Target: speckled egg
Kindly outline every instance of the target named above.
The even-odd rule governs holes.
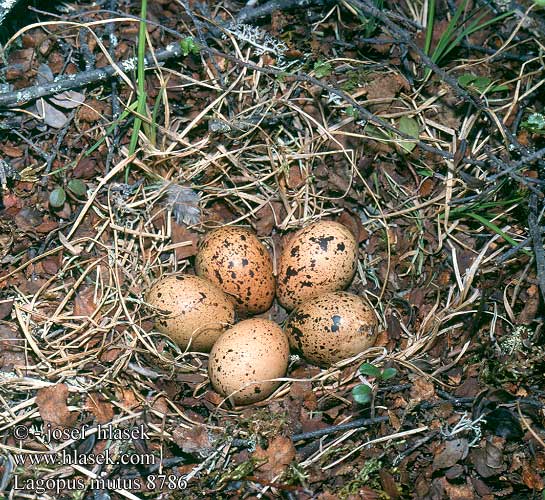
[[[282,250],[279,261],[277,283],[277,297],[280,303],[287,309],[291,309],[305,301],[327,292],[342,290],[349,285],[355,273],[357,265],[358,246],[353,234],[342,224],[330,221],[320,221],[304,228],[295,233]]]
[[[280,382],[270,380],[285,376],[289,358],[289,343],[281,328],[274,321],[258,318],[252,318],[240,322],[221,335],[214,345],[210,353],[208,371],[211,383],[215,390],[224,396],[229,396],[234,404],[248,404],[265,399],[279,386]]]
[[[153,309],[156,315],[155,320],[155,326],[157,330],[167,335],[183,349],[207,352],[225,329],[234,323],[235,317],[234,301],[215,285],[200,277],[191,275],[177,275],[162,278],[151,287],[145,300]]]
[[[292,348],[299,350],[308,361],[320,366],[327,366],[338,361],[351,357],[373,346],[378,334],[378,320],[374,311],[361,297],[347,292],[332,292],[310,300],[297,307],[290,315],[285,326],[285,332]]]
[[[211,231],[203,240],[199,246],[199,250],[196,256],[195,265],[196,274],[211,281],[235,299],[237,311],[245,315],[261,313],[269,309],[274,298],[275,286],[273,271],[272,260],[267,250],[254,233],[245,228],[229,226]]]

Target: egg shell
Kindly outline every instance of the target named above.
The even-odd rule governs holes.
[[[208,371],[211,383],[215,390],[224,396],[231,396],[231,400],[236,404],[247,404],[263,400],[268,397],[281,383],[270,380],[285,376],[289,359],[289,343],[282,329],[274,322],[266,319],[252,318],[240,322],[223,333],[214,345],[210,353]]]
[[[236,300],[236,310],[245,315],[261,313],[269,309],[274,298],[275,288],[272,260],[267,250],[254,233],[244,227],[226,226],[212,231],[200,243],[195,262],[196,274],[211,281]]]
[[[155,326],[157,330],[167,335],[183,349],[188,348],[193,351],[208,352],[224,330],[235,322],[235,313],[234,302],[220,289],[205,279],[191,275],[177,275],[162,278],[150,288],[145,301],[156,310]]]
[[[378,322],[375,312],[361,297],[347,292],[332,292],[310,300],[297,307],[290,315],[285,326],[285,332],[292,348],[299,350],[307,360],[319,366],[326,366],[353,356],[365,350],[374,345],[378,334]]]
[[[357,266],[358,246],[355,238],[348,228],[339,223],[331,221],[319,221],[296,232],[282,250],[279,261],[277,283],[277,297],[282,306],[289,310],[309,299],[316,297],[324,293],[341,290],[347,287],[353,278]]]

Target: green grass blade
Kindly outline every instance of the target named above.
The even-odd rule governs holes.
[[[519,244],[515,240],[508,235],[496,225],[490,221],[483,217],[479,215],[472,212],[467,213],[467,215],[473,218],[482,224],[502,237],[506,241],[513,246],[517,246]],[[521,251],[527,255],[531,256],[532,255],[529,251],[522,249]]]
[[[147,1],[148,0],[142,0],[141,5],[141,12],[139,28],[137,67],[137,98],[138,102],[137,111],[139,115],[144,115],[146,110],[145,77],[145,58],[146,36]],[[138,141],[138,136],[142,123],[142,119],[136,115],[134,122],[133,129],[129,145],[129,155],[131,155],[135,152]],[[129,169],[128,167],[125,173],[125,180],[128,181]]]
[[[128,117],[131,112],[135,110],[138,104],[137,102],[132,102],[120,115],[106,130],[106,134],[102,137],[92,146],[84,153],[84,157],[87,157],[95,151],[106,139],[114,130],[116,126],[118,126]]]
[[[446,47],[449,43],[458,26],[458,22],[469,0],[465,0],[460,3],[454,15],[450,21],[445,32],[441,36],[432,56],[432,60],[437,63],[442,57],[444,51]]]
[[[429,0],[428,5],[428,12],[426,29],[425,52],[428,56],[430,53],[431,45],[433,36],[435,13],[436,0]]]
[[[453,41],[450,46],[446,49],[442,57],[444,57],[455,48],[459,45],[463,38],[470,35],[495,23],[502,20],[511,15],[512,15],[513,11],[511,11],[498,16],[479,25],[480,20],[487,14],[483,14],[468,27],[463,29],[459,34]]]

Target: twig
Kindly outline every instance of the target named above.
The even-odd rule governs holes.
[[[107,67],[82,72],[76,75],[71,75],[58,78],[54,81],[26,88],[13,92],[0,93],[0,107],[6,107],[19,106],[36,99],[53,95],[58,94],[64,91],[71,90],[107,80],[119,74],[118,69],[113,66],[105,66]],[[182,54],[179,44],[174,43],[169,45],[163,50],[156,52],[155,57],[147,56],[145,60],[146,67],[152,67],[154,63],[154,59],[158,62],[163,62],[176,57],[180,57]],[[118,65],[121,70],[128,71],[136,68],[136,59],[133,58],[122,61]]]
[[[322,429],[292,435],[290,438],[294,443],[311,439],[319,438],[328,435],[355,429],[360,429],[378,423],[389,421],[389,417],[385,416],[381,416],[379,417],[359,419],[343,424],[335,425]],[[251,445],[253,441],[246,439],[234,439],[231,441],[234,446],[247,447]]]
[[[527,237],[521,242],[507,251],[496,260],[496,263],[499,265],[503,263],[509,259],[521,250],[526,246],[532,242],[532,238],[531,237]]]
[[[520,62],[525,62],[535,58],[535,55],[519,55],[510,53],[506,53],[502,52],[497,55],[497,50],[477,45],[472,44],[462,41],[461,46],[469,50],[479,52],[493,56],[491,60],[497,61],[502,60],[510,60]]]
[[[542,297],[545,301],[545,250],[543,246],[542,230],[539,224],[538,213],[538,208],[537,204],[538,198],[537,194],[533,193],[530,195],[529,206],[529,213],[528,218],[529,232],[532,239],[536,263],[538,282]]]
[[[343,424],[336,425],[325,428],[298,434],[294,434],[291,438],[293,442],[319,438],[327,435],[365,427],[379,423],[389,421],[389,417],[385,416],[371,418],[359,419]]]
[[[56,142],[54,147],[48,155],[47,161],[46,168],[42,177],[41,181],[42,185],[46,185],[48,180],[48,175],[50,172],[54,161],[57,156],[59,150],[72,122],[77,110],[77,108],[71,111],[68,116],[66,122],[62,128],[58,133]]]
[[[317,5],[321,6],[333,2],[332,0],[272,0],[260,6],[254,7],[245,7],[239,11],[239,13],[236,18],[239,23],[246,23],[253,20],[270,15],[273,12],[277,10],[287,10],[299,7],[304,8],[309,7],[313,5]]]
[[[88,71],[94,69],[95,65],[95,59],[94,55],[91,51],[87,42],[86,38],[87,34],[87,29],[81,28],[79,32],[80,52],[82,56],[85,63],[85,70]]]
[[[105,173],[109,172],[115,151],[116,151],[120,140],[119,133],[119,127],[117,120],[121,112],[118,94],[118,83],[116,79],[112,79],[111,84],[111,98],[112,120],[115,124],[112,133],[112,141],[109,146],[105,164]],[[105,31],[108,37],[109,43],[108,51],[113,61],[115,54],[115,50],[118,43],[114,31],[115,27],[115,23],[107,23]],[[110,10],[116,11],[117,6],[117,0],[110,0],[109,5]]]

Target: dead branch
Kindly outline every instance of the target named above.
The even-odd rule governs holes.
[[[283,11],[299,7],[304,8],[316,5],[323,5],[334,2],[331,0],[272,0],[264,4],[256,7],[244,7],[239,13],[236,18],[238,22],[245,23],[268,15],[277,10]]]
[[[543,299],[545,300],[545,250],[543,244],[542,233],[542,229],[539,223],[538,196],[534,192],[530,196],[528,222],[530,234],[533,242],[533,246],[536,263],[536,268],[540,291]]]
[[[67,90],[71,90],[102,82],[119,75],[120,71],[131,71],[135,69],[137,62],[135,57],[121,62],[116,66],[108,66],[101,68],[82,72],[75,75],[69,75],[58,78],[55,81],[29,87],[12,92],[0,93],[0,107],[6,107],[21,106],[33,100],[43,97],[55,95]],[[158,62],[164,62],[170,59],[181,56],[182,52],[179,44],[169,44],[165,49],[156,52],[153,59],[149,54],[145,59],[145,63],[148,68],[154,66],[154,59]]]

